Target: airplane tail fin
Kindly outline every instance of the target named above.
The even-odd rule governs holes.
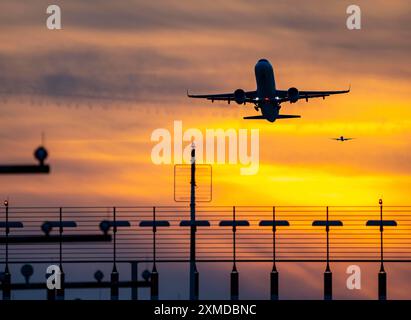
[[[289,115],[279,114],[277,117],[277,119],[281,119],[294,118],[301,118],[301,116],[299,115]]]

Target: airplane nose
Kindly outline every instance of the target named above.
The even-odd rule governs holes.
[[[255,70],[261,72],[263,72],[269,68],[271,68],[271,66],[270,62],[266,59],[263,58],[259,60],[258,61],[255,66]]]
[[[255,66],[256,73],[257,72],[263,72],[266,68],[267,64],[269,63],[268,60],[264,59],[259,59]]]

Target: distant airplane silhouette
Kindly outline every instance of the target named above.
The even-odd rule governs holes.
[[[330,139],[343,142],[345,141],[352,140],[355,138],[346,138],[342,136],[338,137],[340,138],[332,138]]]
[[[279,114],[281,103],[286,102],[294,103],[303,98],[307,101],[311,98],[325,97],[335,94],[349,93],[350,89],[341,91],[300,91],[296,88],[292,87],[287,90],[277,90],[275,84],[273,68],[268,60],[264,59],[260,59],[255,66],[255,75],[257,86],[257,91],[245,91],[242,89],[238,89],[231,93],[216,94],[196,95],[189,94],[187,90],[187,96],[191,98],[201,98],[213,101],[226,101],[229,103],[234,100],[237,104],[243,104],[250,103],[254,104],[257,111],[260,110],[262,115],[244,117],[244,119],[265,119],[273,123],[276,119],[297,118],[301,117],[298,115],[289,115]]]

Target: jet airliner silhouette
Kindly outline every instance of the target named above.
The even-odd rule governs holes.
[[[345,141],[352,140],[355,138],[346,138],[342,136],[338,137],[340,138],[332,138],[330,139],[343,142]]]
[[[287,102],[294,103],[301,99],[309,100],[307,99],[322,97],[324,100],[326,96],[337,94],[349,93],[350,89],[338,91],[300,91],[296,88],[292,87],[287,90],[277,90],[275,84],[273,68],[267,59],[260,59],[255,66],[255,75],[257,87],[256,91],[245,91],[242,89],[238,89],[231,93],[216,94],[194,95],[187,92],[187,96],[191,98],[201,98],[213,101],[227,101],[230,105],[230,101],[234,101],[238,104],[244,104],[249,103],[254,104],[256,110],[261,111],[261,115],[244,117],[244,119],[264,119],[273,122],[278,119],[295,118],[300,118],[300,115],[291,115],[279,114],[281,103]]]

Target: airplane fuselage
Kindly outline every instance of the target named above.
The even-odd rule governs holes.
[[[255,75],[257,87],[258,107],[261,111],[262,114],[268,121],[273,122],[275,121],[279,113],[280,108],[279,104],[275,102],[275,96],[276,88],[273,69],[269,61],[265,59],[260,59],[255,66]]]

